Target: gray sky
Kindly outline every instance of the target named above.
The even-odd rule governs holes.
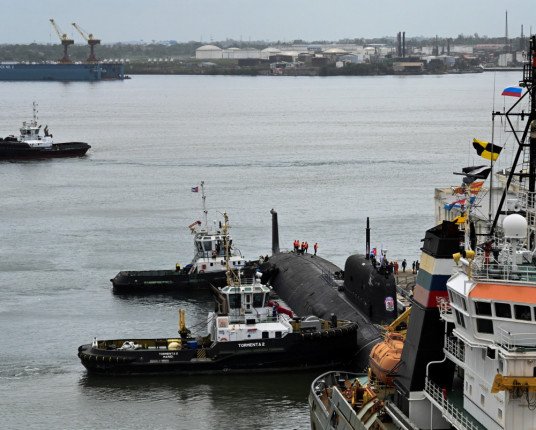
[[[406,31],[406,37],[425,36],[455,37],[459,34],[475,34],[493,36],[505,36],[505,11],[508,10],[509,36],[519,36],[522,23],[526,36],[531,29],[536,32],[536,0],[298,0],[0,0],[2,23],[0,27],[0,43],[57,42],[57,37],[50,26],[49,18],[54,18],[62,30],[74,38],[76,44],[84,42],[69,23],[74,22],[106,43],[142,40],[213,41],[229,39],[246,40],[290,41],[295,39],[314,40],[337,40],[342,38],[395,36],[398,31]]]

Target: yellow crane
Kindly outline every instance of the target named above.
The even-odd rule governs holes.
[[[88,57],[86,61],[90,63],[94,63],[98,62],[98,60],[95,55],[94,52],[94,46],[101,43],[101,40],[99,39],[94,38],[93,34],[89,33],[88,33],[78,25],[75,23],[70,24],[77,30],[86,41],[88,44],[90,48],[90,54]]]
[[[407,329],[409,322],[411,311],[411,307],[409,307],[401,314],[390,324],[385,326],[385,330],[390,333],[398,333],[404,336],[406,335]]]
[[[74,40],[69,38],[68,37],[66,33],[63,33],[55,22],[54,19],[50,19],[49,21],[57,34],[60,40],[63,47],[64,55],[63,53],[63,58],[58,61],[61,63],[69,63],[73,62],[69,58],[67,50],[68,46],[74,44]]]
[[[504,375],[497,373],[492,384],[491,393],[497,393],[503,391],[509,391],[515,394],[515,398],[520,397],[522,393],[535,392],[536,390],[536,377],[503,376]]]

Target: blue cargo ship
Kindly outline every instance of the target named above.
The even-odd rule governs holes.
[[[124,79],[124,65],[120,63],[103,64],[99,63],[64,64],[60,63],[27,64],[23,63],[0,63],[0,81],[99,81],[103,79]]]

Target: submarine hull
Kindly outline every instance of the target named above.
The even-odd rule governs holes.
[[[370,349],[382,339],[380,329],[369,320],[344,294],[343,270],[336,265],[318,256],[289,252],[287,253],[276,253],[261,268],[263,275],[263,281],[268,281],[278,296],[288,304],[296,314],[301,316],[312,314],[320,318],[329,319],[333,313],[338,318],[358,322],[357,334],[358,350],[355,359],[355,366],[359,369],[367,368]]]

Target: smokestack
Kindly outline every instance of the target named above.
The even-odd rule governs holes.
[[[506,9],[505,14],[505,44],[507,47],[508,43],[508,13]]]
[[[405,30],[402,34],[402,57],[405,58],[406,51],[405,36]]]
[[[447,55],[450,55],[450,43],[451,39],[449,38],[447,38]]]
[[[397,57],[401,57],[402,53],[401,38],[401,32],[398,32],[397,35]]]
[[[368,261],[370,254],[370,230],[369,217],[367,217],[366,228],[366,250],[365,257]]]
[[[270,212],[272,215],[272,255],[276,254],[280,252],[279,244],[278,225],[278,221],[277,212],[272,208]]]

